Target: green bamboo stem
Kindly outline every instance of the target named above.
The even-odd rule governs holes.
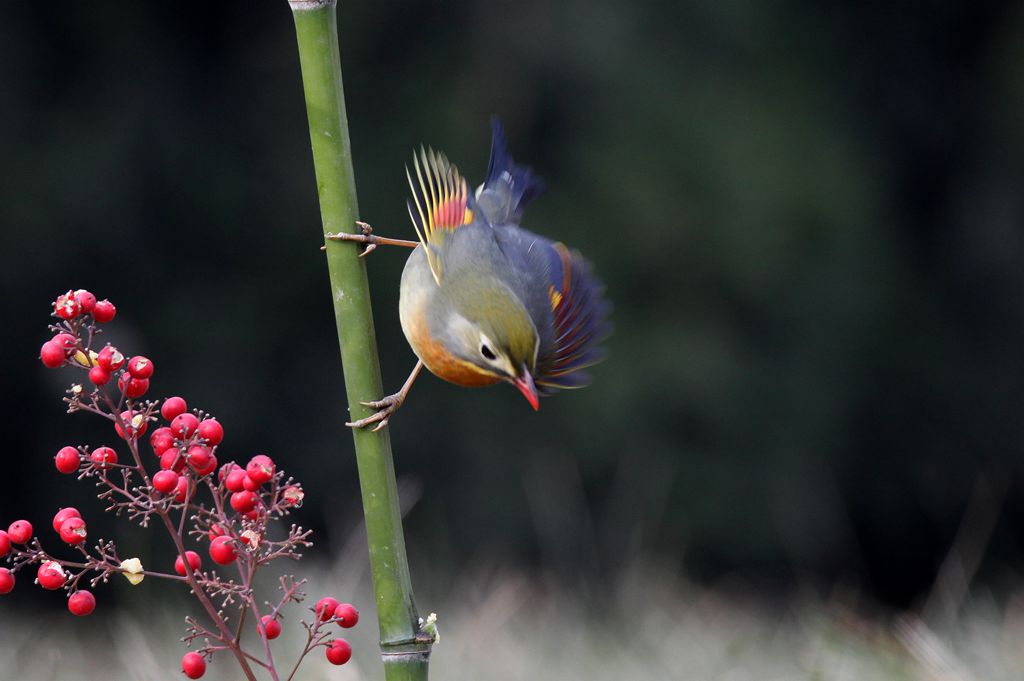
[[[388,428],[375,432],[368,429],[353,429],[356,454],[369,547],[371,570],[379,619],[381,652],[387,681],[425,681],[432,637],[422,633],[413,597],[406,553]],[[324,233],[355,232],[358,211],[342,79],[335,0],[289,0],[295,24]],[[356,243],[326,240],[326,254],[350,414],[353,420],[373,413],[359,402],[379,399],[383,395],[365,263],[358,255],[359,247]]]

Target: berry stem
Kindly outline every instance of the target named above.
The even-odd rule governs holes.
[[[307,631],[307,639],[303,649],[296,662],[293,668],[286,679],[286,681],[292,681],[294,676],[303,660],[311,651],[321,644],[326,635],[317,633],[321,622],[318,614],[313,625],[303,624]]]
[[[263,628],[260,626],[260,638],[262,643],[268,670],[273,680],[274,681],[281,681],[276,668],[268,639]],[[246,567],[244,570],[239,566],[243,579],[243,583],[247,588],[251,588],[256,567],[255,559],[247,551]],[[247,600],[250,609],[254,616],[254,621],[258,623],[262,620],[255,598],[248,598]],[[244,617],[245,612],[240,613],[240,624]]]
[[[112,414],[107,413],[94,404],[92,405],[79,401],[74,408],[79,411],[85,411],[96,414],[112,421],[116,421],[116,417]]]
[[[186,572],[186,578],[193,592],[218,630],[220,639],[233,653],[248,681],[258,681],[249,664],[246,653],[242,650],[236,637],[232,633],[196,577],[187,559],[187,554],[181,535],[176,530],[167,510],[159,509],[156,511],[175,544],[178,554],[183,559]]]
[[[135,467],[147,486],[151,486],[151,481],[144,465],[138,449],[138,437],[132,435],[128,425],[122,417],[122,413],[124,397],[123,392],[121,401],[115,406],[107,388],[102,386],[99,390],[104,400],[112,411],[111,415],[116,425],[120,427],[125,436],[125,440],[135,463]],[[145,413],[148,419],[148,409]]]

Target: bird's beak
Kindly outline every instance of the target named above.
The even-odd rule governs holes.
[[[525,364],[522,368],[520,376],[516,378],[512,381],[534,409],[535,411],[539,410],[539,395],[533,378]]]

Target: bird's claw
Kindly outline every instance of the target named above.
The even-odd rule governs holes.
[[[361,235],[366,238],[365,247],[358,257],[362,258],[366,256],[376,249],[378,245],[373,239],[373,229],[370,224],[356,219],[355,224],[361,229]]]
[[[355,241],[364,244],[364,249],[360,252],[358,257],[364,257],[376,249],[378,245],[373,234],[373,229],[371,225],[362,221],[356,220],[354,224],[360,228],[360,234],[351,234],[343,232],[328,234],[326,238],[330,240]],[[323,246],[320,250],[324,250]]]
[[[380,245],[400,246],[410,248],[416,248],[420,242],[378,236],[374,235],[372,227],[365,222],[355,221],[356,225],[360,228],[360,233],[355,234],[343,232],[339,233],[329,233],[325,235],[327,241],[352,241],[365,245],[358,257],[364,257],[373,251]],[[326,245],[321,247],[321,250],[326,250]]]
[[[378,410],[373,414],[365,418],[352,422],[346,422],[346,426],[353,428],[362,428],[376,423],[377,425],[371,431],[376,432],[387,426],[390,418],[398,409],[404,401],[404,396],[398,393],[384,397],[380,400],[361,402],[359,403],[363,405]]]

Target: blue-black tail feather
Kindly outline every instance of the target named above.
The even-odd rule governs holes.
[[[520,223],[524,207],[544,191],[544,183],[529,167],[516,165],[507,147],[503,126],[497,116],[491,118],[492,130],[492,142],[489,163],[484,183],[478,188],[476,195],[476,203],[492,225]]]

